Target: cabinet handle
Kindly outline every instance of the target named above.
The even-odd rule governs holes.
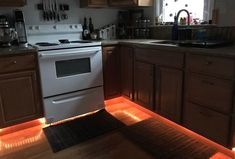
[[[212,116],[212,115],[202,111],[199,112],[199,113],[204,116],[208,118],[211,118]]]
[[[206,80],[202,80],[201,82],[208,85],[216,85],[214,83]]]
[[[213,64],[213,62],[211,61],[206,61],[206,65],[208,66]]]
[[[17,64],[17,61],[13,61],[13,64]]]

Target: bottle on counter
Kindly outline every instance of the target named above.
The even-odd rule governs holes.
[[[87,40],[91,38],[88,37],[90,36],[90,32],[87,25],[87,20],[85,16],[84,18],[83,30],[82,34],[83,40]]]
[[[90,33],[93,33],[94,31],[94,25],[93,25],[91,17],[89,19],[89,29]]]

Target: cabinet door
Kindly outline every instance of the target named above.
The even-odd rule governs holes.
[[[155,75],[156,77],[156,95],[155,99],[156,103],[156,111],[162,115],[163,116],[175,122],[180,122],[181,111],[182,103],[182,81],[183,75],[182,71],[176,69],[162,68],[158,67],[157,66]]]
[[[108,47],[103,47],[103,62],[104,80],[104,89],[105,99],[109,99],[115,97],[120,96],[120,78],[121,74],[120,67],[120,57],[119,50],[117,46],[110,46]]]
[[[133,99],[133,66],[133,49],[131,47],[127,47],[123,46],[120,50],[121,54],[121,91],[122,95],[131,99]]]
[[[26,0],[0,0],[0,6],[22,6],[26,5]]]
[[[103,7],[108,6],[108,0],[80,0],[80,6],[83,7]]]
[[[134,99],[137,103],[147,108],[148,109],[153,110],[153,101],[154,83],[154,65],[152,64],[144,63],[139,61],[135,61],[134,83],[135,96]]]
[[[5,127],[35,119],[41,117],[42,112],[40,99],[38,91],[38,84],[36,80],[36,73],[32,71],[33,72],[26,72],[10,74],[1,75],[0,78],[0,127]]]

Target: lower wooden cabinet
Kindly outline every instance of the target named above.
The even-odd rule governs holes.
[[[134,80],[133,77],[134,76],[133,73],[134,70],[133,65],[134,60],[133,49],[132,47],[123,46],[120,48],[121,60],[121,91],[122,95],[132,100],[134,99],[133,80]]]
[[[103,47],[103,61],[104,87],[104,91],[105,99],[109,99],[120,96],[121,95],[120,90],[121,81],[120,80],[121,76],[120,61],[119,47],[117,46],[105,46],[107,47]]]
[[[139,104],[145,107],[150,110],[154,110],[154,65],[152,64],[142,62],[138,61],[135,61],[134,70],[134,87],[135,95],[134,100]]]
[[[228,144],[229,137],[230,117],[220,113],[216,112],[204,107],[194,104],[188,102],[187,101],[184,109],[183,122],[186,127],[204,136],[225,146],[229,145]]]
[[[156,105],[156,112],[157,112],[161,115],[175,122],[179,123],[181,120],[182,97],[183,72],[180,70],[169,68],[160,67],[156,67],[155,80],[156,78],[156,87],[155,89],[156,93],[155,97]]]
[[[38,93],[39,92],[38,83],[37,79],[36,72],[32,71],[25,71],[27,72],[12,73],[8,74],[0,75],[0,128],[6,127],[9,126],[23,122],[28,121],[39,118],[42,116],[42,111],[40,96]]]
[[[7,7],[22,6],[26,5],[26,0],[1,0],[0,2],[0,6],[4,6],[3,7],[5,6]]]

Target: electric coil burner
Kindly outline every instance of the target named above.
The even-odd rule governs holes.
[[[101,42],[85,41],[81,40],[82,26],[79,24],[72,24],[70,25],[51,25],[27,26],[28,41],[38,49],[39,64],[44,104],[45,116],[47,123],[51,123],[55,122],[98,110],[104,108],[103,82],[102,69],[102,61]]]

